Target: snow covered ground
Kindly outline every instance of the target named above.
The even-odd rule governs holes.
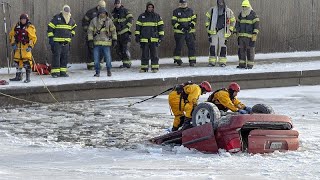
[[[320,147],[319,106],[320,102],[319,91],[320,86],[304,86],[296,87],[244,90],[240,92],[239,97],[244,103],[250,106],[259,103],[263,103],[271,105],[277,113],[291,116],[296,129],[300,132],[300,142],[301,146],[298,151],[282,153],[278,152],[264,155],[252,155],[244,153],[232,154],[222,151],[218,154],[203,154],[199,152],[181,147],[171,148],[147,144],[145,140],[162,133],[172,124],[172,117],[167,102],[167,97],[163,96],[129,108],[128,104],[146,98],[142,97],[77,102],[39,106],[27,106],[11,109],[0,109],[0,179],[113,179],[183,179],[226,180],[237,179],[241,180],[274,179],[320,179]],[[200,101],[204,101],[208,95],[201,97]]]
[[[316,57],[320,56],[320,51],[314,51],[312,52],[305,52],[283,53],[261,54],[256,54],[256,64],[253,69],[249,70],[241,69],[237,69],[235,64],[223,68],[219,67],[207,67],[208,57],[198,57],[197,61],[205,63],[194,68],[188,66],[187,59],[183,58],[185,64],[181,67],[173,66],[173,60],[170,58],[160,60],[160,71],[157,73],[138,73],[137,69],[140,65],[140,61],[133,61],[133,68],[129,69],[125,69],[113,68],[113,77],[107,77],[105,68],[101,73],[101,77],[93,77],[94,71],[88,71],[85,64],[71,64],[69,70],[70,78],[61,78],[55,79],[50,76],[43,76],[31,75],[31,82],[27,84],[22,82],[10,82],[10,84],[5,86],[0,86],[0,89],[3,89],[13,87],[24,87],[50,85],[55,85],[75,83],[93,83],[99,81],[115,81],[136,80],[145,79],[166,78],[188,76],[218,75],[240,74],[247,73],[275,72],[290,71],[315,70],[320,69],[320,58],[317,60],[301,62],[295,60],[285,63],[280,61],[274,62],[271,60],[281,58],[302,57]],[[5,67],[0,70],[0,80],[2,79],[7,80],[14,77],[15,69],[11,69],[11,75],[8,75]],[[228,56],[228,62],[234,62],[238,61],[237,56]],[[274,63],[259,63],[260,59],[269,60]],[[118,67],[122,62],[113,62],[113,67]],[[172,66],[161,66],[161,64],[172,64]]]

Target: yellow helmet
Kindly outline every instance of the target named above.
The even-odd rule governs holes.
[[[242,3],[242,7],[251,7],[249,0],[244,0]]]

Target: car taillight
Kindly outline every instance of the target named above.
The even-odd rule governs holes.
[[[239,139],[235,138],[236,139],[231,139],[233,140],[229,141],[226,147],[226,149],[228,152],[235,153],[240,151],[241,149],[241,145]]]

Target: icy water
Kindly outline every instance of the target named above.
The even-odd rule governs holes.
[[[165,129],[171,126],[172,118],[165,96],[129,108],[128,104],[138,101],[144,98],[129,98],[79,102],[37,106],[28,106],[0,109],[0,179],[153,179],[249,179],[320,179],[320,158],[319,147],[320,129],[319,124],[320,118],[319,109],[320,99],[318,95],[319,86],[307,87],[279,88],[241,91],[240,97],[243,102],[251,106],[258,103],[264,103],[272,106],[278,114],[284,114],[291,117],[296,129],[300,132],[300,141],[301,147],[298,151],[282,153],[277,152],[265,155],[252,155],[244,153],[232,154],[222,151],[218,154],[203,154],[199,152],[181,147],[174,148],[157,146],[148,144],[146,140],[157,135],[165,133]],[[199,100],[204,101],[206,96]]]

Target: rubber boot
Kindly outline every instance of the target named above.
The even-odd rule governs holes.
[[[182,130],[185,130],[193,127],[191,123],[191,118],[185,118],[185,120],[182,127]]]
[[[24,83],[29,83],[31,81],[30,78],[31,71],[32,70],[28,69],[26,71],[26,81],[25,79]]]
[[[112,76],[111,69],[107,69],[107,76],[110,76],[108,77]]]
[[[12,81],[21,81],[22,79],[22,72],[17,72],[16,75],[16,77],[8,80]]]

